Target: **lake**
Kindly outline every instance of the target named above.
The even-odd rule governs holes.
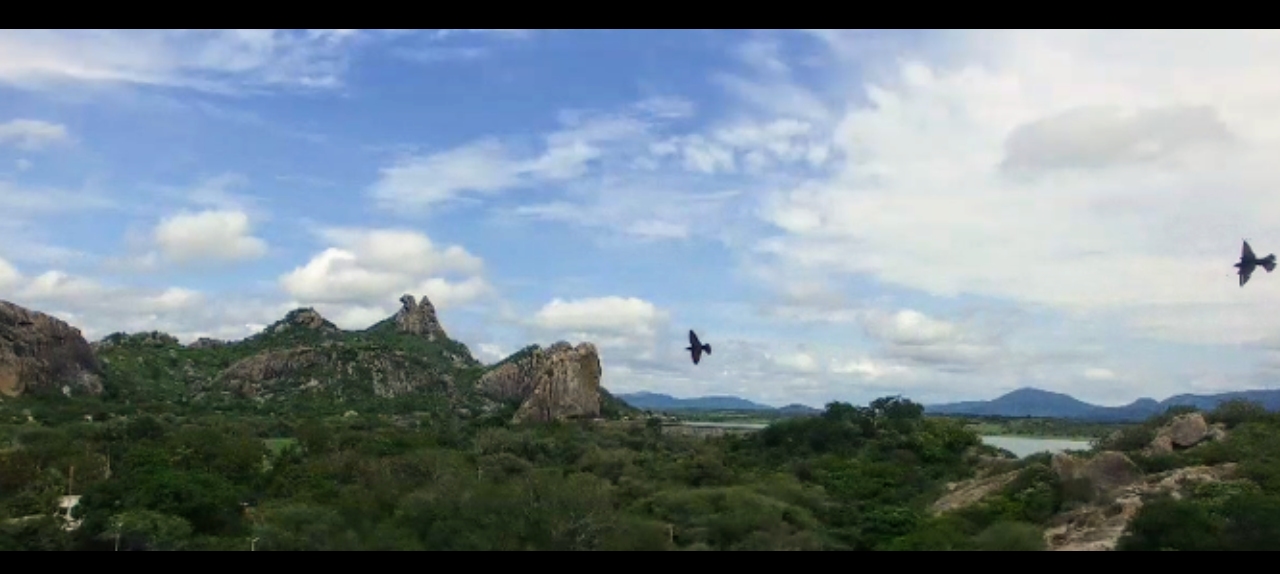
[[[1032,437],[1006,436],[981,436],[983,443],[1007,450],[1020,458],[1041,452],[1055,453],[1070,450],[1088,450],[1090,446],[1089,441]],[[679,426],[698,428],[733,430],[759,430],[765,428],[767,424],[759,423],[696,422],[680,422]]]
[[[1010,436],[982,436],[981,438],[985,444],[1010,451],[1020,458],[1042,452],[1056,453],[1071,450],[1087,450],[1091,447],[1089,441],[1083,440],[1074,440]]]

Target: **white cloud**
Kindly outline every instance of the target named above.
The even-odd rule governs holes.
[[[1109,369],[1093,367],[1086,369],[1083,373],[1084,377],[1091,380],[1104,381],[1113,380],[1117,378],[1117,375]]]
[[[417,296],[427,296],[439,310],[465,305],[493,293],[492,288],[483,276],[483,262],[458,245],[438,246],[422,233],[399,229],[372,229],[330,228],[321,230],[319,236],[331,246],[312,257],[307,263],[280,276],[279,285],[288,294],[303,304],[314,305],[338,325],[347,328],[364,328],[370,323],[355,323],[372,318],[383,319],[396,309],[400,295],[407,293]],[[347,320],[338,315],[348,313]]]
[[[229,297],[209,297],[201,292],[179,287],[148,289],[105,284],[91,278],[72,275],[56,270],[50,270],[28,279],[22,279],[8,299],[17,304],[54,315],[80,329],[87,339],[95,340],[116,331],[135,332],[158,330],[172,334],[184,342],[190,342],[201,336],[224,338],[240,338],[257,332],[251,325],[268,323],[281,317],[289,308],[249,298]]]
[[[538,154],[518,153],[510,143],[494,138],[485,138],[451,149],[431,154],[403,157],[381,171],[379,179],[367,192],[379,207],[392,211],[421,210],[468,196],[491,196],[501,192],[548,183],[562,184],[584,176],[591,167],[607,161],[618,161],[619,155],[628,150],[638,151],[646,146],[656,124],[692,112],[674,99],[647,99],[621,113],[605,114],[575,110],[563,111],[560,116],[561,128],[542,136],[543,144]]]
[[[22,279],[20,272],[12,265],[3,259],[0,259],[0,288],[7,290],[19,283]]]
[[[380,178],[368,192],[380,206],[389,209],[419,208],[448,201],[463,193],[490,194],[518,186],[522,182],[520,166],[509,155],[503,145],[494,140],[484,140],[428,156],[403,159],[381,170]]]
[[[366,40],[375,40],[384,35],[369,30],[12,30],[0,31],[0,53],[7,55],[0,63],[0,83],[38,89],[58,87],[68,82],[142,85],[186,88],[220,93],[269,88],[332,88],[340,85],[351,49]]]
[[[1280,138],[1280,63],[1259,56],[1280,48],[1280,34],[1272,32],[1075,31],[1033,32],[949,32],[896,67],[890,76],[863,78],[866,101],[845,101],[831,140],[832,157],[842,161],[834,173],[769,194],[762,202],[762,216],[778,233],[757,244],[757,253],[774,263],[778,275],[822,276],[834,282],[857,274],[942,297],[967,293],[1056,308],[1069,313],[1095,312],[1124,319],[1151,336],[1193,342],[1239,343],[1280,331],[1280,318],[1255,313],[1272,300],[1260,276],[1242,291],[1230,271],[1242,237],[1256,237],[1255,250],[1270,252],[1265,236],[1280,236],[1280,225],[1267,214],[1280,209],[1280,172],[1275,165]],[[796,105],[808,91],[774,73],[772,83],[758,82],[748,104],[781,117],[803,118]],[[858,39],[826,33],[837,57]],[[829,84],[844,85],[857,73],[850,61],[847,70],[834,70]]]
[[[163,219],[154,229],[154,240],[163,256],[174,262],[209,261],[240,261],[259,258],[266,254],[267,242],[253,235],[249,218],[244,212],[234,211],[207,210],[199,212],[184,212]]]
[[[481,343],[475,347],[475,353],[476,358],[487,363],[493,363],[502,360],[511,354],[498,345],[487,343]]]
[[[73,140],[65,126],[39,120],[25,119],[16,119],[0,124],[0,145],[9,145],[23,150],[34,151],[61,144],[69,143]]]
[[[585,333],[646,339],[653,337],[668,317],[667,313],[648,301],[633,297],[608,296],[567,301],[557,298],[544,305],[533,317],[534,324],[543,329],[560,332]]]

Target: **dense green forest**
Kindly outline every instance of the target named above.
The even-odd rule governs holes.
[[[504,412],[465,421],[447,412],[408,409],[391,401],[358,404],[290,403],[288,408],[249,402],[213,409],[153,402],[143,408],[108,401],[51,397],[0,403],[0,517],[0,548],[7,550],[415,550],[428,549],[879,550],[942,549],[1044,550],[1044,527],[1060,512],[1095,501],[1090,487],[1058,478],[1044,456],[1002,462],[1017,478],[976,504],[936,516],[928,510],[947,482],[970,478],[994,452],[960,422],[923,416],[919,405],[892,396],[862,407],[832,402],[820,416],[782,420],[762,431],[741,437],[695,438],[664,435],[658,422],[585,422],[513,426]],[[1098,447],[1126,451],[1147,473],[1196,464],[1239,463],[1243,481],[1215,484],[1181,500],[1154,498],[1135,517],[1119,549],[1274,549],[1280,539],[1280,445],[1274,440],[1280,419],[1247,405],[1228,405],[1208,417],[1230,428],[1228,440],[1162,456],[1144,457],[1137,451],[1167,418],[1128,429]],[[83,495],[74,513],[81,527],[67,532],[49,511],[68,490]]]

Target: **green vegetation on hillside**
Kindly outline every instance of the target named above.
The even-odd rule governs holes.
[[[0,527],[0,547],[11,549],[115,549],[166,549],[248,550],[252,537],[258,550],[349,549],[870,549],[886,547],[921,523],[926,506],[943,481],[962,478],[970,469],[964,453],[980,446],[977,437],[953,422],[924,419],[911,402],[886,398],[866,408],[834,403],[823,416],[783,421],[754,436],[707,440],[663,435],[659,426],[640,423],[570,423],[518,427],[499,415],[461,419],[445,411],[402,414],[400,408],[341,413],[350,404],[307,411],[280,403],[242,402],[239,409],[204,410],[197,405],[172,405],[147,412],[121,402],[66,398],[1,402],[0,511],[5,517],[44,516]],[[84,520],[78,531],[63,532],[48,514],[73,477],[72,492],[83,495],[75,514]]]
[[[358,333],[315,327],[310,328],[273,329],[238,344],[187,348],[160,334],[111,337],[98,347],[106,366],[103,398],[33,397],[0,401],[0,549],[11,550],[518,550],[1047,550],[1046,532],[1075,510],[1113,505],[1089,479],[1064,477],[1045,454],[1012,461],[981,442],[974,420],[924,416],[922,406],[898,397],[881,398],[863,407],[836,402],[817,415],[775,419],[761,432],[706,438],[665,433],[660,419],[616,420],[639,413],[602,391],[602,412],[609,420],[520,425],[510,422],[519,403],[487,400],[473,387],[485,370],[461,345],[403,335],[384,323]],[[1178,410],[1100,437],[1095,450],[1121,451],[1147,474],[1194,466],[1237,464],[1239,480],[1204,483],[1182,500],[1152,498],[1138,513],[1119,545],[1121,549],[1274,549],[1280,533],[1280,451],[1272,439],[1280,430],[1280,417],[1245,403],[1226,403],[1207,418],[1226,427],[1225,439],[1155,455],[1147,448]],[[988,492],[939,515],[934,509],[953,484],[987,480],[1001,478]],[[253,393],[220,392],[232,364],[278,354],[246,371],[259,375]],[[82,495],[73,513],[80,527],[68,531],[54,514],[62,494]],[[1065,422],[1003,421],[1006,429],[1040,428],[1046,435],[1081,426]],[[391,396],[375,390],[389,372],[415,385]]]

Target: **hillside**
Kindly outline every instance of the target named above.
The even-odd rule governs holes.
[[[1235,400],[1243,400],[1257,403],[1272,411],[1280,410],[1280,390],[1255,390],[1206,395],[1179,395],[1160,401],[1144,398],[1124,406],[1108,407],[1086,403],[1068,395],[1031,388],[1021,388],[989,401],[971,401],[924,406],[928,414],[1009,417],[1037,417],[1075,419],[1102,422],[1140,422],[1165,412],[1172,407],[1194,407],[1200,410],[1211,410],[1224,403]]]

